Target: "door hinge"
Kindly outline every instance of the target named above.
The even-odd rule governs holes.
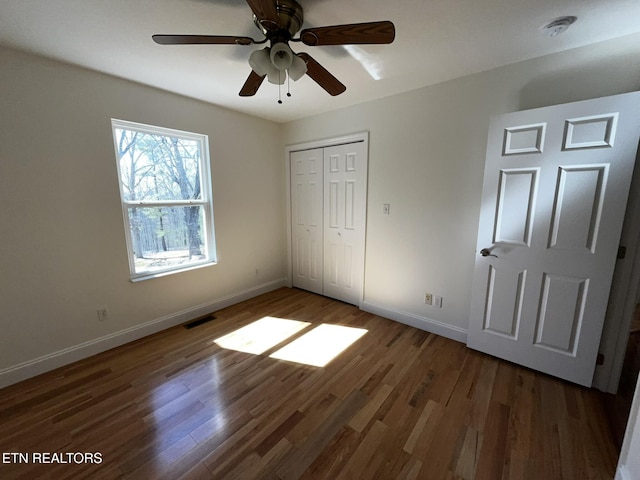
[[[624,259],[626,256],[626,247],[621,245],[618,247],[617,259]]]
[[[602,353],[598,353],[596,363],[596,365],[603,365],[605,360],[605,356]]]

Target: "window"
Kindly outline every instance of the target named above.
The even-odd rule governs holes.
[[[215,251],[211,186],[209,166],[208,136],[112,119],[112,125],[128,251],[131,276],[132,280],[151,278],[164,274],[215,263]]]

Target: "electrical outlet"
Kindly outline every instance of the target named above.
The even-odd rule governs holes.
[[[440,296],[435,295],[433,298],[433,305],[438,308],[442,308],[442,297]]]
[[[99,322],[100,321],[104,321],[109,319],[109,313],[107,308],[106,307],[102,307],[97,309],[97,314]]]
[[[427,305],[432,305],[433,299],[433,298],[432,294],[428,293],[425,293],[424,298],[424,303]]]

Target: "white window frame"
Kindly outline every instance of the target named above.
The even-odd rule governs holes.
[[[118,182],[123,215],[130,273],[130,279],[134,282],[186,271],[217,264],[213,210],[213,201],[210,162],[209,143],[207,135],[127,121],[112,118],[111,120],[118,177]],[[143,201],[127,201],[123,190],[117,134],[115,129],[122,129],[135,131],[143,133],[173,137],[195,141],[199,144],[200,158],[199,158],[201,198],[197,200]],[[135,257],[128,210],[132,207],[183,207],[185,206],[200,206],[203,210],[203,239],[206,258],[190,262],[186,264],[175,265],[149,271],[136,272]]]

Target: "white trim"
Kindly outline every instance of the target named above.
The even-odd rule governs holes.
[[[450,325],[432,319],[396,309],[391,307],[387,307],[364,301],[362,306],[362,310],[380,316],[444,337],[466,344],[467,340],[467,330],[463,328]]]
[[[634,396],[629,414],[627,425],[618,461],[615,480],[637,480],[637,478],[631,475],[638,472],[633,472],[629,473],[628,465],[630,458],[637,458],[638,451],[631,451],[631,443],[637,443],[640,436],[640,377],[636,384]]]
[[[619,465],[617,469],[615,477],[615,480],[633,480],[630,476],[627,469],[625,465]]]
[[[163,270],[156,273],[150,273],[147,275],[143,275],[130,278],[130,281],[133,283],[161,277],[170,275],[189,271],[206,267],[217,265],[217,262],[209,260],[206,260],[201,263],[192,263],[185,267],[181,269],[175,270]]]
[[[308,150],[334,146],[351,143],[362,142],[368,142],[369,136],[369,131],[364,131],[348,135],[313,141],[290,145],[285,148],[286,152],[285,158],[288,162],[290,152]]]
[[[211,312],[227,307],[281,287],[287,283],[284,278],[246,289],[218,299],[156,319],[98,338],[39,357],[8,368],[0,370],[0,389],[4,387],[89,357],[183,323]]]
[[[604,392],[613,393],[617,392],[625,357],[630,327],[638,299],[636,297],[640,287],[640,149],[637,156],[630,190],[620,244],[626,246],[626,258],[617,262],[612,282],[608,307],[599,350],[605,357],[603,365],[596,366],[592,386]]]
[[[297,144],[289,145],[285,147],[285,160],[286,210],[287,244],[287,269],[286,286],[292,287],[292,249],[291,238],[292,234],[291,221],[291,186],[290,163],[290,155],[292,152],[323,148],[352,143],[365,142],[366,150],[367,163],[369,158],[369,131],[364,131],[342,136],[306,142]],[[366,249],[367,237],[366,233],[367,217],[368,194],[366,194],[365,205],[364,245],[365,265],[361,273],[362,277],[362,290],[360,295],[358,307],[363,310],[364,299],[366,259]],[[368,186],[368,172],[366,181]]]

